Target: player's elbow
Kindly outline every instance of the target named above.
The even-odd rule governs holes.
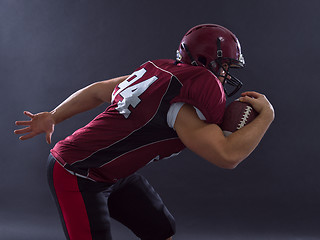
[[[217,157],[216,155],[211,157],[209,160],[208,158],[209,162],[210,162],[218,166],[218,167],[231,170],[234,169],[242,162],[243,158],[234,154],[227,153],[223,153],[225,154],[222,154]]]
[[[241,161],[232,161],[228,160],[224,160],[222,161],[218,164],[216,164],[217,166],[225,169],[232,170],[236,168],[240,162]]]
[[[220,167],[224,169],[232,170],[236,168],[238,164],[231,163],[227,162],[224,163],[219,166]]]
[[[225,164],[223,168],[226,169],[231,170],[235,169],[238,165],[240,163],[236,162],[238,163],[232,162],[227,162],[229,163]]]

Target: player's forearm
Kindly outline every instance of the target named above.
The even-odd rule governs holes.
[[[87,111],[96,107],[103,103],[102,99],[97,98],[97,96],[96,92],[98,87],[99,87],[99,83],[94,83],[74,93],[69,97],[53,110],[50,112],[52,113],[55,124],[57,124],[79,113]]]
[[[51,111],[55,124],[59,123],[79,113],[87,111],[96,107],[105,102],[110,103],[111,101],[111,96],[114,89],[117,85],[126,79],[128,75],[123,76],[119,77],[108,80],[103,81],[94,83],[76,92],[69,97],[63,102],[53,110]]]
[[[227,137],[225,152],[228,154],[228,159],[233,167],[233,168],[237,166],[240,162],[250,155],[252,151],[256,148],[268,129],[273,120],[273,113],[262,112],[254,121],[237,131]]]

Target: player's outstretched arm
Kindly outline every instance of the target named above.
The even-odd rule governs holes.
[[[57,124],[79,113],[87,111],[96,107],[106,102],[111,103],[111,96],[114,89],[119,83],[125,80],[129,76],[124,76],[116,78],[112,79],[98,82],[96,82],[82,89],[81,89],[74,93],[53,110],[52,109],[51,113],[54,119],[56,125]]]
[[[59,123],[79,113],[92,109],[105,102],[111,102],[111,95],[114,89],[117,85],[129,76],[123,76],[116,78],[112,79],[98,82],[92,84],[74,93],[58,106],[50,112],[44,112],[33,114],[27,111],[24,111],[24,114],[31,118],[29,121],[16,121],[16,126],[25,126],[24,128],[20,129],[14,131],[15,134],[26,134],[20,137],[21,140],[29,139],[33,137],[42,133],[46,133],[46,140],[48,144],[51,143],[51,137],[54,131],[54,126]]]
[[[185,104],[179,112],[174,126],[179,137],[186,146],[187,147],[205,159],[218,166],[224,168],[233,169],[255,149],[264,135],[274,118],[274,111],[272,106],[264,95],[254,92],[247,92],[242,94],[240,101],[249,102],[259,114],[252,122],[227,137],[224,136],[222,131],[218,125],[214,124],[208,124],[199,119],[193,107]]]

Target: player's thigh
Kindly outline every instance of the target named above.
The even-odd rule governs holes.
[[[81,193],[84,204],[86,208],[87,217],[89,221],[92,236],[92,240],[111,240],[110,217],[109,211],[105,195],[102,190],[100,185],[103,185],[103,183],[94,183],[89,180],[81,179],[78,178],[79,189]]]
[[[164,204],[162,200],[158,194],[148,182],[145,178],[137,174],[134,174],[120,181],[116,184],[115,189],[110,195],[108,202],[110,216],[122,223],[133,231],[139,238],[143,239],[164,240],[175,234],[175,220]]]
[[[107,203],[104,194],[98,191],[95,191],[96,187],[94,183],[84,179],[81,179],[69,173],[55,161],[49,158],[48,171],[48,176],[49,184],[52,194],[57,206],[65,233],[67,239],[74,240],[82,239],[103,240],[111,240],[110,225],[110,220]]]

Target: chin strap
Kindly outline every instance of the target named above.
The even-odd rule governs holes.
[[[186,44],[182,43],[182,46],[185,50],[187,54],[190,59],[191,63],[191,65],[196,66],[198,66],[197,62],[195,61]]]
[[[217,39],[217,58],[222,58],[223,57],[223,53],[221,47],[221,40],[219,36]]]

